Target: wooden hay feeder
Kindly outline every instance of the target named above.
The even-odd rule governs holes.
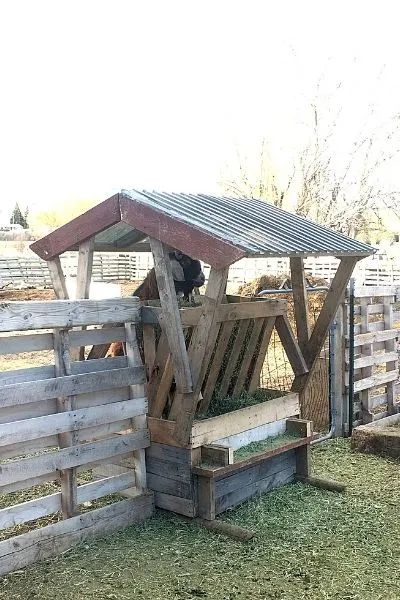
[[[93,251],[152,251],[161,308],[142,308],[144,355],[148,373],[149,426],[152,444],[146,453],[147,484],[155,493],[155,505],[192,517],[199,515],[208,519],[256,494],[309,475],[309,445],[311,438],[311,424],[298,419],[301,401],[356,262],[373,252],[372,248],[260,201],[177,194],[159,194],[132,190],[115,195],[31,246],[48,264],[58,298],[67,297],[59,255],[67,250],[79,250],[77,295],[88,297]],[[277,300],[229,303],[226,293],[229,266],[243,257],[290,256],[291,284],[293,289],[296,335],[287,319],[285,302]],[[206,412],[217,384],[221,395],[256,390],[270,338],[275,327],[296,376],[291,392],[264,403],[208,419],[198,420],[195,415]],[[169,256],[172,248],[207,263],[211,268],[200,307],[179,310]],[[340,256],[340,263],[315,326],[310,333],[303,257],[321,254]],[[235,458],[234,450],[249,443],[286,432],[295,438],[288,443],[261,451],[242,459]],[[154,327],[162,329],[158,340]],[[226,362],[227,346],[232,349]]]
[[[400,414],[395,414],[368,424],[362,425],[354,429],[352,433],[351,445],[352,449],[361,452],[394,458],[400,458]]]

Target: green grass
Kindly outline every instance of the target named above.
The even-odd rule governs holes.
[[[351,452],[348,441],[340,440],[325,443],[312,449],[314,474],[347,483],[348,491],[342,495],[299,484],[284,487],[248,502],[224,515],[223,519],[252,529],[257,535],[251,542],[240,543],[208,531],[198,526],[160,512],[152,519],[106,538],[85,543],[56,558],[0,579],[0,598],[10,600],[113,600],[183,600],[203,598],[211,600],[303,600],[398,600],[400,596],[398,576],[400,556],[400,462]]]

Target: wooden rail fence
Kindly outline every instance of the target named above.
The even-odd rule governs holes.
[[[143,280],[153,265],[152,254],[145,252],[139,253],[94,253],[93,276],[93,281],[126,281],[130,280],[139,281]],[[42,287],[51,285],[47,263],[35,256],[0,257],[0,288],[5,285]],[[289,273],[289,259],[269,258],[259,259],[243,259],[232,265],[229,271],[228,283],[232,290],[242,284],[247,283],[260,276],[267,274],[279,276]],[[385,258],[381,260],[374,258],[361,260],[356,267],[354,275],[359,286],[368,285],[378,286],[387,285],[400,285],[400,266],[398,261]],[[311,257],[305,260],[305,270],[311,275],[322,278],[329,282],[332,280],[337,268],[338,260],[330,257]],[[77,254],[71,252],[61,256],[61,261],[65,274],[75,277],[77,265]],[[208,276],[209,268],[206,264],[204,273]]]

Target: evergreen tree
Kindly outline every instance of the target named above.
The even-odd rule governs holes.
[[[25,217],[22,213],[19,207],[18,203],[16,203],[10,221],[11,224],[19,224],[25,229],[29,228],[28,227],[27,217],[28,209],[25,212]]]

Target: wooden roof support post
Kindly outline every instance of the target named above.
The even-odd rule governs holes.
[[[177,389],[178,392],[186,394],[192,392],[192,378],[182,325],[175,289],[170,260],[167,248],[163,243],[156,239],[150,237],[150,243],[154,260],[154,265],[162,310],[162,315],[160,315],[160,324],[167,338],[171,354],[173,367]]]
[[[79,245],[77,274],[76,299],[85,299],[89,298],[90,286],[92,274],[94,247],[94,236]]]
[[[62,268],[60,259],[57,255],[57,257],[51,260],[47,261],[47,263],[54,291],[56,295],[57,299],[67,300],[69,297],[68,292],[66,286],[65,277]]]
[[[304,356],[309,370],[308,374],[296,376],[291,391],[302,392],[306,386],[312,374],[313,368],[322,349],[329,329],[334,319],[355,266],[360,257],[343,257],[339,265],[326,297],[322,308],[315,325],[310,338],[304,350]]]
[[[208,363],[218,334],[219,324],[217,327],[217,311],[225,292],[229,266],[221,269],[211,268],[198,323],[192,335],[189,350],[189,354],[193,385],[193,393],[182,399],[182,406],[176,421],[176,438],[182,443],[187,443],[189,439],[191,428]],[[177,396],[175,402],[180,401]]]
[[[298,344],[302,352],[304,352],[310,336],[309,328],[308,305],[307,285],[304,270],[303,258],[299,257],[290,257],[291,280],[293,292],[294,309]]]

